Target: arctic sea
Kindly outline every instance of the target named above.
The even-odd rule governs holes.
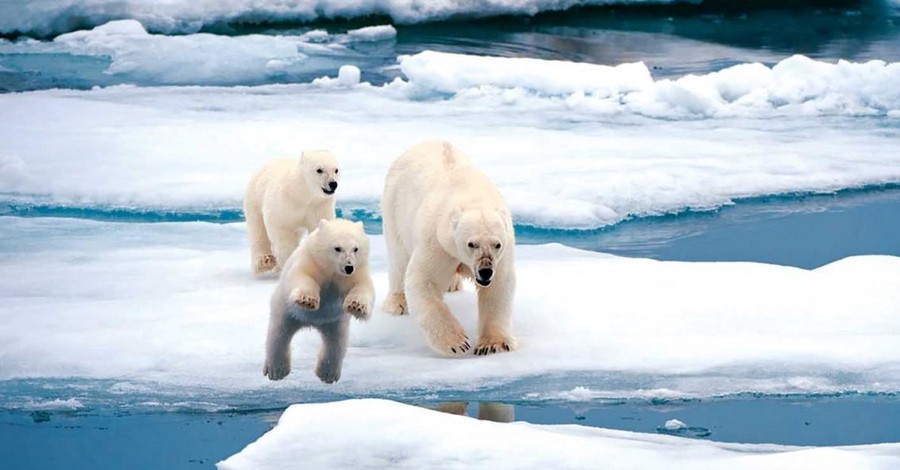
[[[477,9],[464,2],[248,2],[41,1],[0,3],[0,449],[5,468],[210,468],[261,438],[290,405],[376,397],[491,421],[576,425],[720,443],[775,444],[766,451],[789,452],[796,446],[854,446],[900,442],[900,80],[900,5],[873,0],[816,2],[493,1]],[[354,323],[344,376],[336,386],[320,385],[311,372],[319,338],[300,334],[294,344],[294,370],[284,382],[270,383],[260,375],[267,302],[274,281],[250,276],[240,203],[247,176],[264,161],[311,147],[331,147],[344,165],[337,201],[341,216],[363,221],[373,238],[373,267],[379,299],[387,291],[378,199],[386,167],[406,147],[424,138],[448,138],[494,179],[514,212],[521,272],[516,325],[522,347],[513,354],[452,360],[430,354],[412,322],[379,314],[366,324]],[[447,299],[465,326],[474,332],[474,287]],[[862,467],[889,468],[900,450],[857,447]],[[399,468],[416,447],[391,448],[392,434],[370,431]],[[362,71],[358,82],[337,72],[347,64]],[[524,452],[514,461],[522,468],[539,465]],[[340,421],[322,436],[342,435]]]

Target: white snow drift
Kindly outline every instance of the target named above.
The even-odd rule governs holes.
[[[150,88],[118,87],[85,91],[54,90],[0,95],[0,164],[13,170],[0,176],[1,200],[15,195],[21,203],[39,201],[58,205],[135,207],[171,210],[194,207],[237,208],[249,174],[273,157],[297,155],[302,148],[330,148],[347,170],[337,198],[342,206],[362,206],[377,213],[384,175],[390,162],[415,142],[431,138],[447,139],[465,151],[491,176],[509,202],[517,222],[552,227],[598,227],[636,216],[719,207],[742,197],[797,192],[826,192],[869,185],[900,182],[900,152],[896,152],[900,129],[890,117],[808,116],[791,112],[770,120],[770,104],[751,116],[697,120],[653,119],[619,112],[597,113],[594,107],[566,104],[570,97],[535,96],[504,77],[500,61],[484,73],[480,59],[458,70],[461,78],[478,76],[460,87],[482,81],[514,86],[501,93],[475,99],[482,87],[462,88],[452,99],[418,98],[416,80],[379,87],[357,84],[356,69],[346,68],[341,77],[306,85],[222,88]],[[449,67],[442,56],[424,55],[424,69]],[[868,101],[890,102],[892,94],[882,95],[877,80]],[[841,95],[824,94],[805,103],[842,101]],[[439,82],[438,71],[424,73],[424,83]],[[566,72],[560,74],[559,85],[575,89]],[[600,78],[614,70],[585,66]],[[538,83],[539,70],[528,80]],[[551,71],[558,64],[546,62]],[[621,79],[621,87],[633,86]]]
[[[900,258],[881,256],[852,257],[812,271],[752,263],[682,263],[623,258],[549,245],[517,247],[518,286],[513,327],[521,345],[515,353],[452,360],[433,355],[412,319],[377,312],[368,323],[354,322],[341,382],[329,389],[311,373],[320,340],[315,332],[302,332],[294,339],[294,370],[284,382],[272,383],[261,375],[269,298],[275,281],[252,278],[243,224],[117,224],[63,219],[2,217],[0,229],[0,379],[75,377],[180,388],[193,397],[195,387],[213,395],[259,391],[299,394],[305,391],[416,396],[449,391],[470,391],[502,386],[504,399],[555,399],[589,401],[605,397],[706,396],[751,391],[771,393],[900,392]],[[475,291],[470,285],[465,292],[447,295],[449,304],[468,331],[475,333]],[[371,262],[379,302],[384,299],[387,285],[383,238],[373,235]]]
[[[293,405],[285,411],[275,428],[237,454],[217,464],[221,470],[259,470],[289,468],[301,461],[304,468],[315,469],[346,468],[371,469],[393,468],[400,469],[439,468],[450,469],[487,468],[498,469],[592,469],[596,468],[623,469],[663,467],[674,469],[816,469],[829,468],[888,469],[900,466],[900,444],[889,444],[837,447],[797,447],[773,445],[731,444],[571,425],[534,425],[526,423],[497,423],[448,414],[384,400],[367,399],[323,404]]]
[[[900,64],[875,60],[865,63],[840,61],[836,64],[817,61],[798,55],[784,60],[771,68],[759,63],[742,64],[700,76],[690,75],[675,80],[667,79],[655,81],[643,62],[612,66],[522,58],[497,58],[426,51],[413,56],[400,57],[401,69],[412,85],[425,90],[453,94],[463,99],[490,99],[509,102],[556,98],[569,108],[602,114],[636,114],[667,118],[722,116],[813,115],[831,114],[868,115],[886,115],[900,109]]]

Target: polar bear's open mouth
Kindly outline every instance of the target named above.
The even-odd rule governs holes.
[[[322,191],[327,195],[332,195],[335,193],[335,189],[323,188],[322,187]]]
[[[487,280],[476,277],[475,278],[475,282],[483,287],[486,287],[490,285],[491,284],[491,280]]]

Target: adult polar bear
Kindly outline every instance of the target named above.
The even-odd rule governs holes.
[[[288,258],[297,246],[302,235],[315,229],[321,219],[331,220],[335,218],[335,199],[333,195],[338,186],[339,170],[335,157],[326,150],[304,151],[299,158],[282,158],[273,160],[255,173],[247,186],[244,201],[244,208],[251,252],[251,268],[257,274],[277,268],[283,268]]]
[[[382,202],[383,224],[388,256],[390,292],[382,307],[386,312],[399,315],[410,311],[416,317],[431,347],[438,352],[450,356],[466,353],[471,348],[466,332],[443,301],[443,294],[457,284],[459,274],[473,278],[477,285],[479,338],[475,350],[476,356],[514,349],[517,341],[511,336],[511,319],[515,288],[514,255],[514,231],[507,203],[487,176],[474,167],[464,155],[447,142],[429,141],[414,146],[396,160],[387,174]]]

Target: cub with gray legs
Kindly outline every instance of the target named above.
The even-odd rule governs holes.
[[[336,219],[331,221],[322,220],[314,231],[306,237],[288,259],[270,301],[270,316],[266,346],[266,357],[263,374],[272,380],[281,380],[291,372],[290,344],[295,332],[304,327],[318,329],[323,341],[314,373],[325,383],[335,383],[340,378],[343,359],[346,354],[350,315],[362,320],[368,319],[374,302],[375,293],[368,266],[369,244],[361,223]]]

